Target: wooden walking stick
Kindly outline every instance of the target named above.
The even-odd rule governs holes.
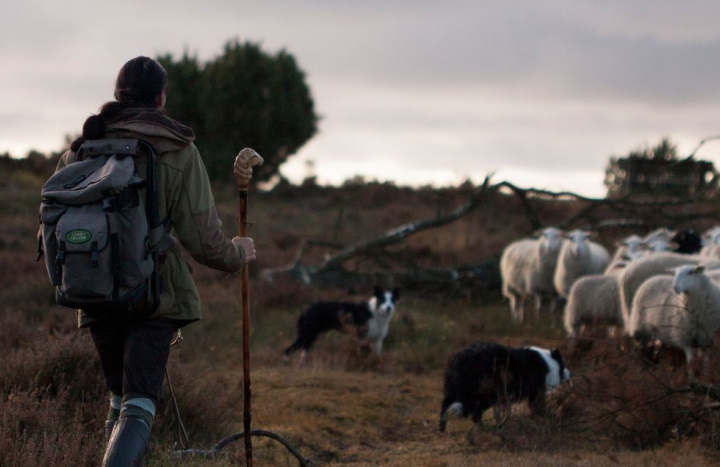
[[[249,344],[250,336],[249,280],[249,269],[246,263],[241,272],[242,332],[244,397],[243,418],[246,465],[252,467],[251,416],[251,398]],[[237,224],[239,237],[247,237],[249,224],[247,219],[248,207],[248,181],[238,175],[237,179],[238,187],[238,209]],[[262,157],[252,149],[246,148],[239,152],[236,164],[245,170],[264,163]]]
[[[243,431],[222,439],[213,449],[185,449],[174,452],[180,456],[200,456],[208,458],[212,458],[228,445],[233,442],[243,438],[245,443],[246,465],[252,467],[252,449],[251,436],[258,436],[270,438],[282,444],[299,462],[301,467],[314,467],[313,463],[302,455],[299,451],[284,438],[272,432],[264,430],[251,430],[251,395],[249,350],[250,336],[249,279],[249,271],[247,263],[241,271],[241,292],[242,314],[243,380],[244,386]],[[248,205],[248,180],[240,173],[263,163],[263,158],[252,149],[244,148],[237,156],[234,167],[237,180],[239,197],[237,221],[238,233],[240,237],[248,237],[248,226],[253,223],[247,221]],[[179,424],[181,425],[179,410],[176,409]]]

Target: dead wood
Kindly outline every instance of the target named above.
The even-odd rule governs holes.
[[[702,198],[670,199],[657,200],[649,199],[639,200],[628,197],[619,199],[593,198],[566,191],[556,192],[533,188],[522,188],[505,181],[490,186],[490,174],[482,184],[465,203],[447,213],[409,223],[390,230],[377,237],[351,245],[345,246],[335,241],[317,240],[306,240],[299,248],[292,263],[280,267],[264,269],[260,274],[263,279],[272,282],[277,275],[284,275],[307,284],[316,283],[340,286],[365,286],[382,283],[391,284],[466,284],[470,282],[491,288],[499,286],[500,280],[496,257],[482,264],[438,269],[421,268],[408,259],[389,250],[389,246],[394,246],[421,232],[448,225],[464,217],[482,205],[489,195],[499,192],[516,196],[521,204],[531,232],[548,225],[534,205],[538,201],[554,200],[581,203],[580,209],[568,219],[555,226],[564,229],[580,228],[598,231],[610,229],[639,227],[648,228],[655,226],[660,222],[671,227],[698,220],[720,220],[720,203]],[[322,247],[334,250],[320,265],[308,265],[303,262],[304,255],[311,247]],[[347,270],[346,265],[350,260],[372,260],[381,272],[365,273]],[[704,202],[705,210],[698,210],[698,202]],[[339,223],[345,210],[343,205],[338,217]],[[608,218],[608,210],[613,217]]]

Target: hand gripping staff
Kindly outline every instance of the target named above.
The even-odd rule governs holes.
[[[242,331],[243,367],[244,397],[243,418],[246,465],[252,467],[251,416],[251,389],[249,348],[250,328],[249,287],[249,267],[246,263],[241,272]],[[247,237],[249,223],[247,219],[248,207],[248,181],[238,175],[237,179],[238,187],[238,209],[237,224],[239,237]],[[245,170],[264,163],[262,157],[253,149],[245,148],[238,155],[238,164]]]

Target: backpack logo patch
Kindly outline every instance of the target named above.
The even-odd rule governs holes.
[[[87,242],[91,240],[92,235],[89,231],[82,229],[77,229],[68,232],[65,237],[66,241],[73,244],[82,244]]]

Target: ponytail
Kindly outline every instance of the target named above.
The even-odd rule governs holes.
[[[148,57],[140,56],[125,63],[119,72],[116,80],[114,96],[116,100],[105,103],[100,109],[99,114],[89,116],[84,123],[82,135],[73,142],[70,149],[75,153],[86,140],[103,139],[106,135],[106,123],[118,116],[121,111],[127,108],[157,108],[157,99],[165,89],[167,82],[167,74],[163,67],[156,61]]]

